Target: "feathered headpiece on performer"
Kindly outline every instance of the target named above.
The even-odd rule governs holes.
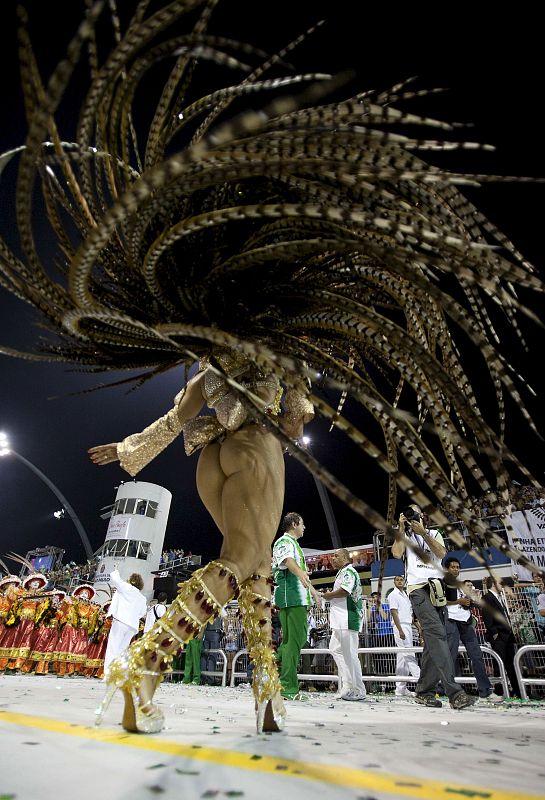
[[[0,589],[9,585],[17,586],[21,584],[21,579],[17,576],[11,573],[11,572],[3,560],[0,559],[0,569],[4,571],[5,575],[0,579]]]
[[[39,591],[47,585],[48,581],[47,577],[41,573],[36,571],[31,561],[16,553],[11,552],[7,554],[8,558],[25,567],[29,570],[29,574],[24,577],[21,584],[23,589],[27,591]]]
[[[217,348],[233,348],[289,385],[306,378],[346,394],[353,410],[340,413],[316,390],[311,397],[317,412],[350,439],[390,483],[388,510],[384,515],[353,494],[307,452],[289,440],[241,385],[232,386],[295,456],[375,528],[386,528],[393,520],[397,488],[431,512],[437,502],[460,517],[477,536],[493,536],[468,508],[468,477],[494,500],[493,489],[506,490],[509,462],[523,468],[504,443],[504,395],[510,395],[531,426],[509,365],[497,348],[495,308],[515,337],[519,288],[543,290],[535,271],[501,232],[457,188],[502,178],[458,173],[427,163],[422,156],[428,149],[490,149],[479,144],[436,140],[454,130],[450,124],[397,109],[414,94],[404,85],[334,101],[340,88],[326,73],[294,74],[287,63],[298,41],[271,57],[253,46],[212,35],[214,1],[186,0],[152,7],[140,2],[125,29],[111,9],[116,44],[101,64],[94,29],[105,4],[95,2],[48,83],[42,81],[24,25],[20,36],[28,129],[25,147],[18,152],[17,217],[22,256],[18,258],[1,241],[0,282],[7,290],[38,308],[53,334],[35,353],[22,354],[3,346],[3,353],[78,364],[93,370],[142,369],[154,374],[211,354]],[[75,141],[65,142],[55,116],[82,50],[88,49],[91,84],[81,106]],[[42,205],[32,207],[37,184],[56,244],[59,275],[54,277],[32,228],[34,214],[43,215]],[[481,364],[478,381],[488,381],[497,396],[496,412],[484,417],[457,342]],[[143,83],[151,118],[147,127],[137,109]],[[383,449],[374,442],[374,430],[383,431]],[[436,522],[448,523],[443,514],[433,509]],[[254,110],[239,110],[251,97]],[[222,68],[211,74],[210,61]]]
[[[72,592],[71,596],[76,599],[92,601],[95,596],[96,591],[92,585],[88,584],[81,584],[75,588]]]

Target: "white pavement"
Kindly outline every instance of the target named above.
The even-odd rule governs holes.
[[[167,726],[161,734],[149,736],[127,734],[119,727],[123,698],[117,693],[99,730],[93,728],[94,709],[102,695],[104,685],[93,679],[9,675],[0,677],[0,798],[74,800],[143,800],[158,796],[177,799],[242,797],[246,800],[304,799],[327,795],[327,800],[382,800],[408,797],[435,800],[523,800],[545,796],[545,703],[487,705],[480,703],[468,710],[432,709],[415,705],[411,698],[372,697],[364,702],[348,703],[326,693],[314,694],[308,702],[290,702],[288,726],[281,734],[255,736],[250,688],[199,687],[165,683],[156,695],[167,716]]]

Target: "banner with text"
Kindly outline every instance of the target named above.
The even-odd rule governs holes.
[[[512,513],[508,518],[512,531],[507,527],[509,542],[513,548],[518,550],[522,553],[540,569],[545,569],[545,507],[537,507],[532,509]]]

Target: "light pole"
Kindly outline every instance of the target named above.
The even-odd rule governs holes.
[[[334,549],[342,548],[342,544],[336,520],[326,487],[313,474],[312,476],[316,486],[327,522],[331,540]],[[311,439],[307,436],[303,436],[300,441],[302,447],[310,453],[310,445]]]
[[[24,457],[11,448],[6,434],[0,431],[0,456],[13,455],[35,473],[48,487],[56,496],[60,501],[65,511],[71,518],[77,530],[84,548],[87,558],[91,560],[93,553],[89,539],[83,526],[70,504],[61,492],[44,473]]]

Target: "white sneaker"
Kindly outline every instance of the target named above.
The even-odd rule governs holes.
[[[356,689],[351,689],[341,695],[341,700],[352,701],[361,701],[366,699],[366,692],[362,692]]]
[[[407,688],[408,687],[404,687],[401,689],[396,689],[395,692],[395,696],[399,696],[397,697],[403,696],[414,697],[415,693]]]
[[[492,693],[488,695],[485,697],[481,697],[480,700],[481,700],[493,703],[500,703],[504,701],[504,697],[493,692]]]

